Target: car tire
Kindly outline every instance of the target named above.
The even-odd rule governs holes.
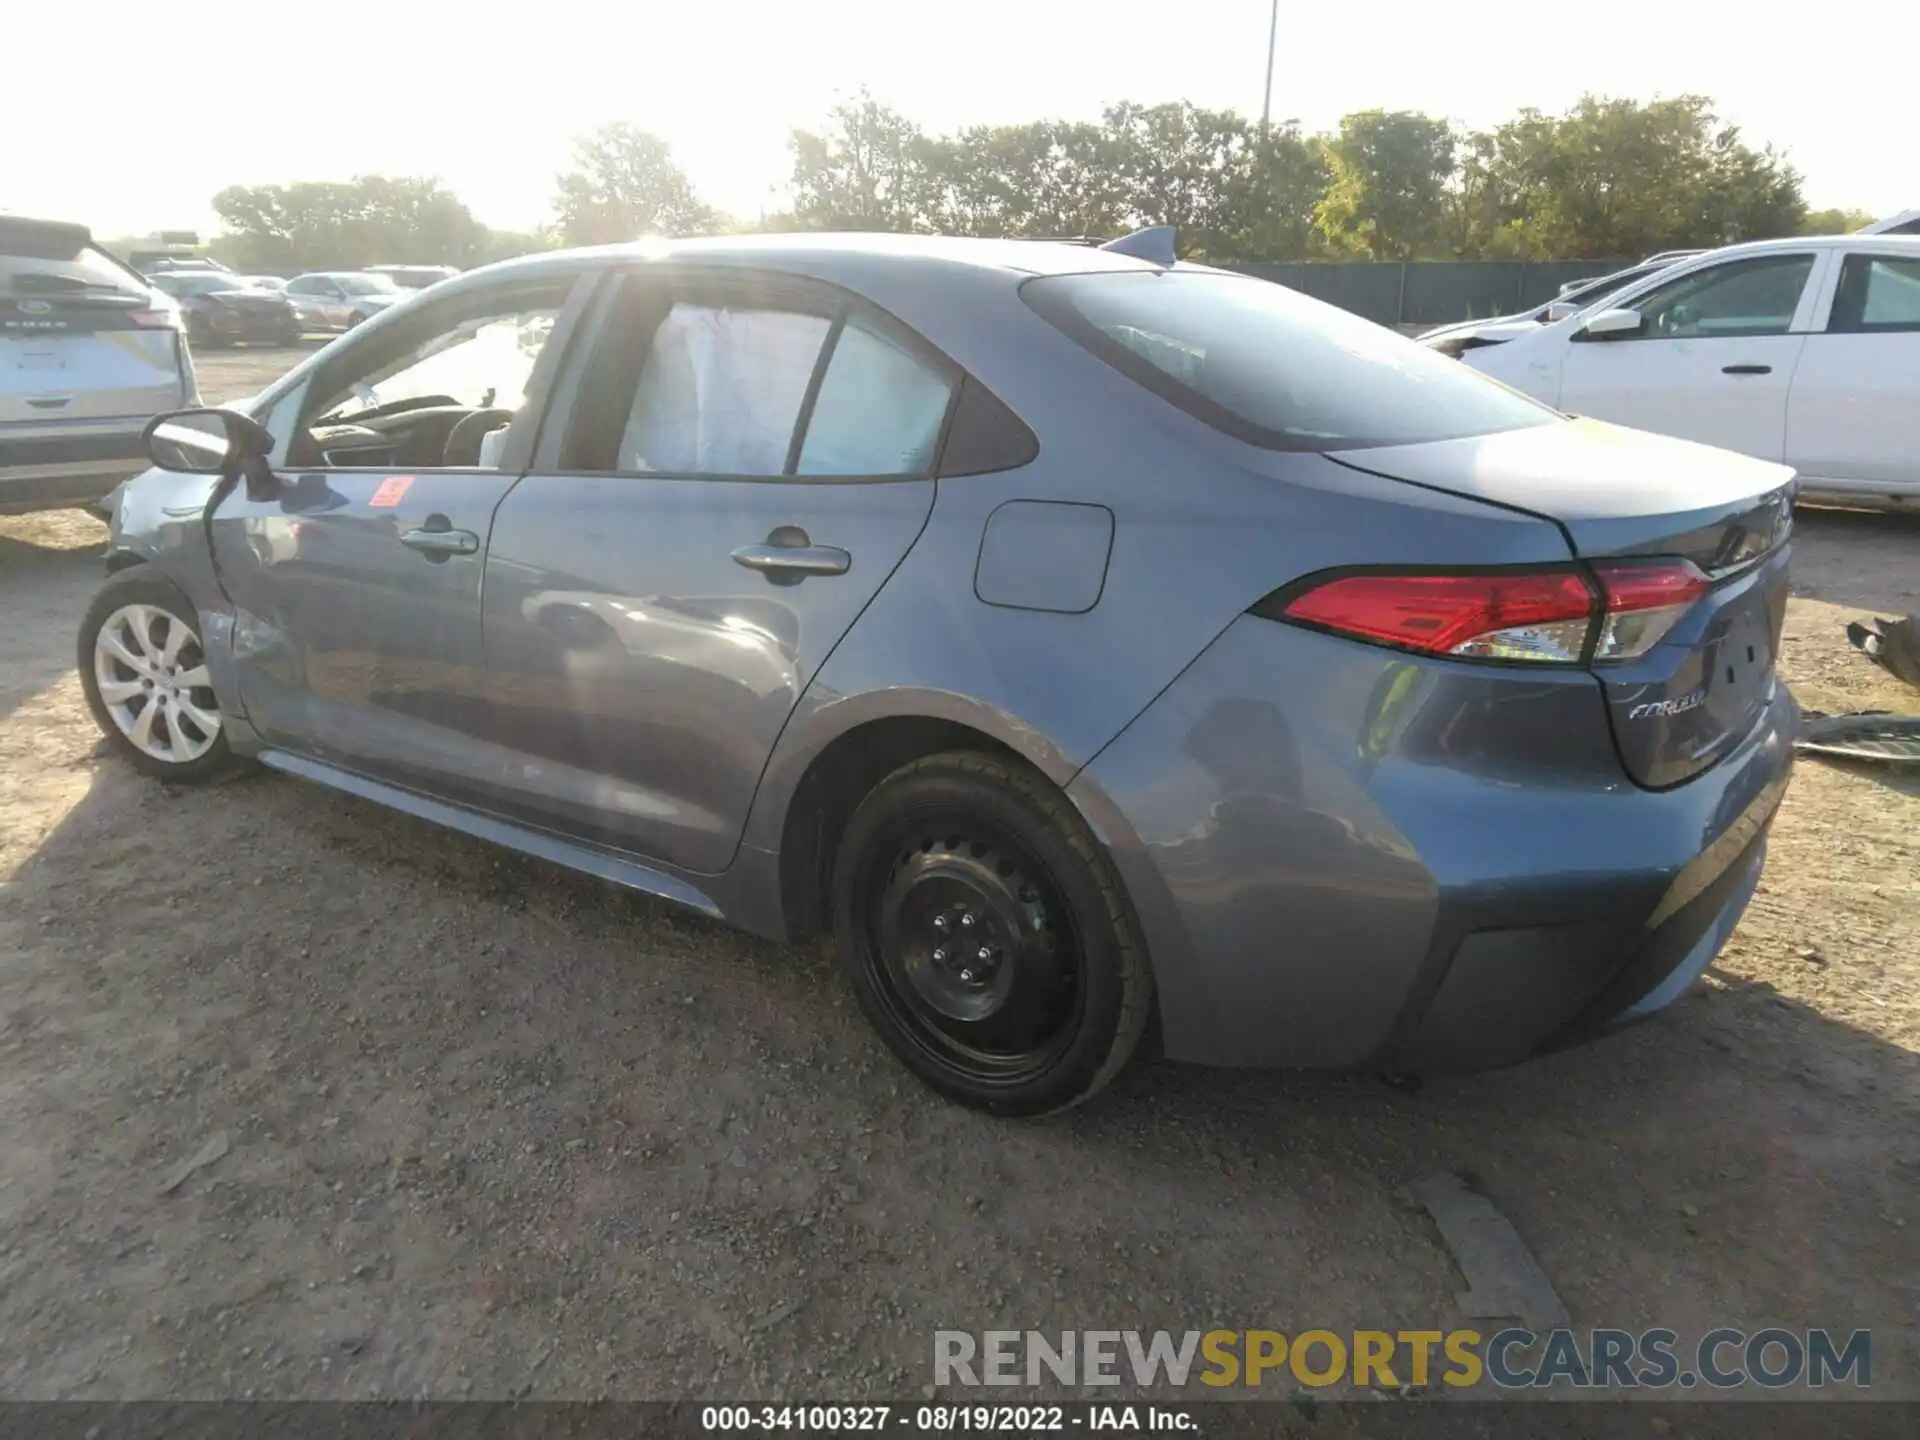
[[[204,350],[215,348],[218,343],[208,322],[198,313],[190,313],[187,318],[186,335],[190,347]]]
[[[353,311],[349,317],[345,329],[350,330],[356,327],[369,317],[365,314],[358,311]]]
[[[249,767],[232,752],[210,681],[195,608],[174,585],[142,565],[116,574],[106,581],[87,610],[78,637],[78,667],[88,708],[111,745],[145,775],[173,783],[200,784],[225,779]]]
[[[951,752],[916,760],[885,778],[856,808],[835,855],[832,894],[835,939],[862,1011],[895,1055],[933,1090],[970,1107],[1004,1116],[1038,1116],[1072,1107],[1100,1091],[1128,1063],[1147,1027],[1154,989],[1145,945],[1117,874],[1104,850],[1063,793],[1018,761],[974,752]]]

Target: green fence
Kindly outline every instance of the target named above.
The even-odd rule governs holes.
[[[1386,325],[1433,325],[1505,315],[1551,301],[1566,282],[1609,273],[1632,263],[1619,260],[1544,262],[1278,263],[1240,265],[1236,269],[1284,285]]]

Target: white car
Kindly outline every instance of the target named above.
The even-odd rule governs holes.
[[[1876,222],[1855,233],[1862,236],[1895,234],[1902,235],[1920,235],[1920,209],[1910,209]]]
[[[1467,350],[1461,361],[1562,410],[1733,450],[1798,469],[1802,492],[1889,504],[1920,504],[1920,235],[1855,235],[1752,242],[1708,252],[1624,287],[1605,303],[1499,344]]]
[[[197,403],[197,390],[178,303],[133,269],[97,246],[85,225],[0,214],[0,515],[97,504],[123,481],[150,466],[144,430],[153,415]]]
[[[1658,272],[1673,263],[1676,257],[1702,252],[1673,252],[1653,257],[1629,268],[1568,283],[1554,300],[1515,314],[1446,324],[1421,333],[1418,342],[1456,358],[1470,349],[1504,342],[1587,309],[1637,280]]]

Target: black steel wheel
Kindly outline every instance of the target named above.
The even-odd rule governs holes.
[[[1152,995],[1144,947],[1111,864],[1069,802],[1041,776],[1014,762],[972,752],[917,760],[880,783],[855,812],[836,856],[834,906],[837,939],[862,1008],[891,1049],[929,1085],[962,1103],[1005,1115],[1034,1115],[1065,1108],[1097,1092],[1124,1066],[1144,1031]]]

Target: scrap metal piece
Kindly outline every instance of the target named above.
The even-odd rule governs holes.
[[[191,1156],[175,1165],[161,1181],[157,1192],[162,1195],[167,1195],[178,1189],[192,1174],[224,1157],[229,1152],[229,1143],[225,1131],[214,1134]]]
[[[1570,1315],[1543,1269],[1507,1218],[1485,1196],[1473,1191],[1458,1175],[1441,1171],[1411,1184],[1409,1193],[1430,1212],[1469,1288],[1457,1298],[1466,1317],[1476,1319],[1517,1318],[1537,1333],[1570,1324]]]
[[[1803,711],[1801,727],[1795,741],[1796,750],[1806,753],[1896,764],[1920,765],[1920,717],[1884,711],[1867,711],[1837,715]]]
[[[1844,629],[1851,644],[1891,673],[1913,685],[1920,686],[1920,613],[1893,620],[1875,618],[1866,624],[1850,623]]]

